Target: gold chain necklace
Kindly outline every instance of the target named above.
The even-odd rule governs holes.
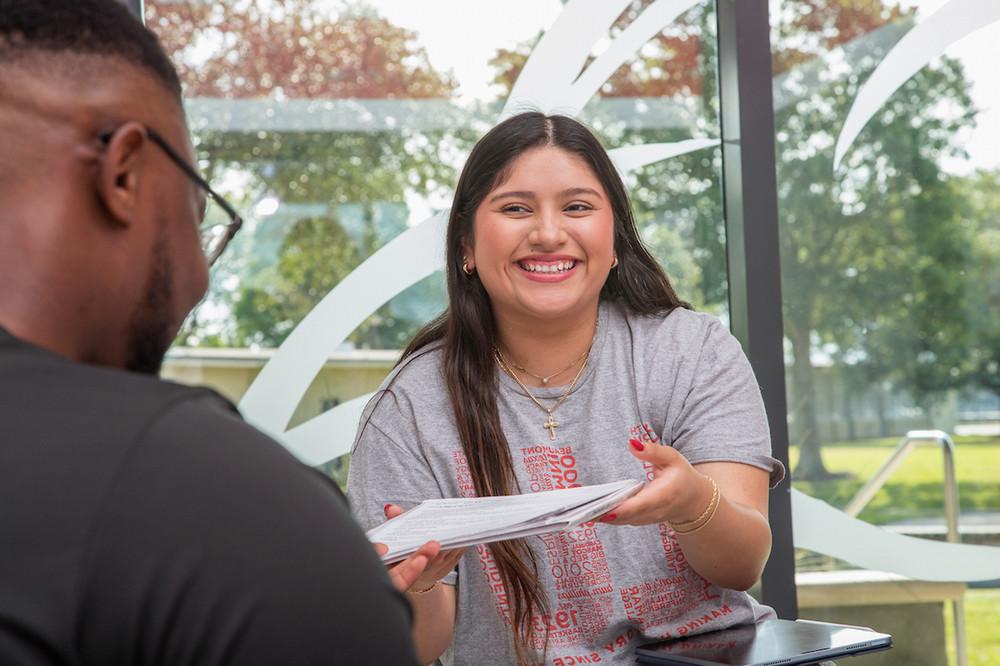
[[[528,388],[507,365],[499,349],[495,350],[497,363],[524,391],[533,402],[540,408],[547,413],[549,419],[541,426],[549,431],[550,440],[556,440],[556,430],[561,424],[554,419],[553,412],[566,401],[575,387],[587,364],[587,360],[585,359],[573,380],[565,392],[560,396],[552,407],[546,407]]]
[[[514,369],[535,379],[540,381],[543,386],[547,386],[548,382],[554,377],[558,376],[575,366],[580,361],[589,354],[596,336],[599,319],[599,313],[595,319],[594,336],[589,347],[585,350],[569,364],[561,369],[547,376],[541,376],[531,372],[524,367],[511,360],[504,359],[505,363]]]
[[[548,376],[550,378],[570,368],[582,358],[583,363],[565,392],[560,396],[552,407],[547,407],[532,393],[511,368],[498,347],[494,349],[496,362],[521,388],[534,403],[548,415],[548,420],[541,426],[549,431],[550,440],[556,440],[556,430],[561,424],[554,419],[553,412],[561,406],[568,398],[576,386],[586,367],[589,360],[589,355],[596,339],[599,316],[595,323],[595,332],[590,344],[585,352],[570,365],[554,375]],[[525,371],[529,375],[546,383],[543,379]],[[513,366],[518,369],[524,371],[518,365]]]
[[[547,376],[540,376],[511,361],[510,365],[516,370],[540,381],[545,387],[551,379],[559,375],[573,367],[589,353],[590,349],[588,348],[571,362],[571,363],[558,371]]]

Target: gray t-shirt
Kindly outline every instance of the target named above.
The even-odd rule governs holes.
[[[739,344],[716,317],[680,309],[659,317],[629,314],[620,304],[601,304],[599,325],[589,363],[572,394],[554,414],[559,424],[554,441],[543,424],[548,417],[507,374],[497,372],[499,412],[522,493],[652,476],[650,470],[628,452],[629,440],[670,443],[691,462],[736,461],[770,471],[772,485],[785,474],[781,464],[770,456],[770,440],[760,390]],[[689,635],[774,616],[747,594],[717,587],[692,570],[671,530],[663,524],[629,528],[592,522],[572,531],[528,540],[538,557],[540,581],[547,595],[550,613],[535,624],[548,630],[547,663],[559,666],[593,663],[632,663],[635,645],[651,639]],[[348,492],[356,517],[367,530],[384,521],[383,506],[390,502],[410,507],[425,499],[475,495],[442,374],[442,352],[434,348],[407,359],[389,378],[365,410],[351,459]],[[514,662],[505,595],[488,547],[470,548],[448,581],[457,584],[457,617],[453,644],[443,660],[457,664]],[[534,389],[534,393],[550,405],[566,388]]]

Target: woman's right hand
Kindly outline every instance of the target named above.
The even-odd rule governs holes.
[[[435,541],[428,541],[414,553],[402,561],[390,566],[388,572],[395,587],[401,592],[411,590],[422,591],[431,588],[434,584],[453,570],[464,553],[465,548],[446,550],[441,550],[440,544]],[[405,512],[402,507],[388,503],[384,510],[387,519],[392,519]],[[381,555],[387,551],[385,544],[375,543],[376,551]]]

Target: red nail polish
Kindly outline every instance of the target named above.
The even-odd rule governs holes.
[[[639,440],[635,439],[630,439],[629,443],[635,450],[640,451],[644,451],[644,445]]]
[[[601,522],[609,522],[615,520],[616,516],[617,515],[613,513],[605,516],[601,518]]]
[[[383,508],[383,511],[387,516],[389,508],[393,505],[389,504],[385,504]]]

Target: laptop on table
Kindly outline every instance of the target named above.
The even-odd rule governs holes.
[[[641,664],[661,664],[678,666],[802,666],[840,657],[860,655],[888,649],[893,645],[891,636],[862,627],[810,621],[771,619],[752,625],[745,625],[684,638],[642,645],[636,649],[637,662]]]

